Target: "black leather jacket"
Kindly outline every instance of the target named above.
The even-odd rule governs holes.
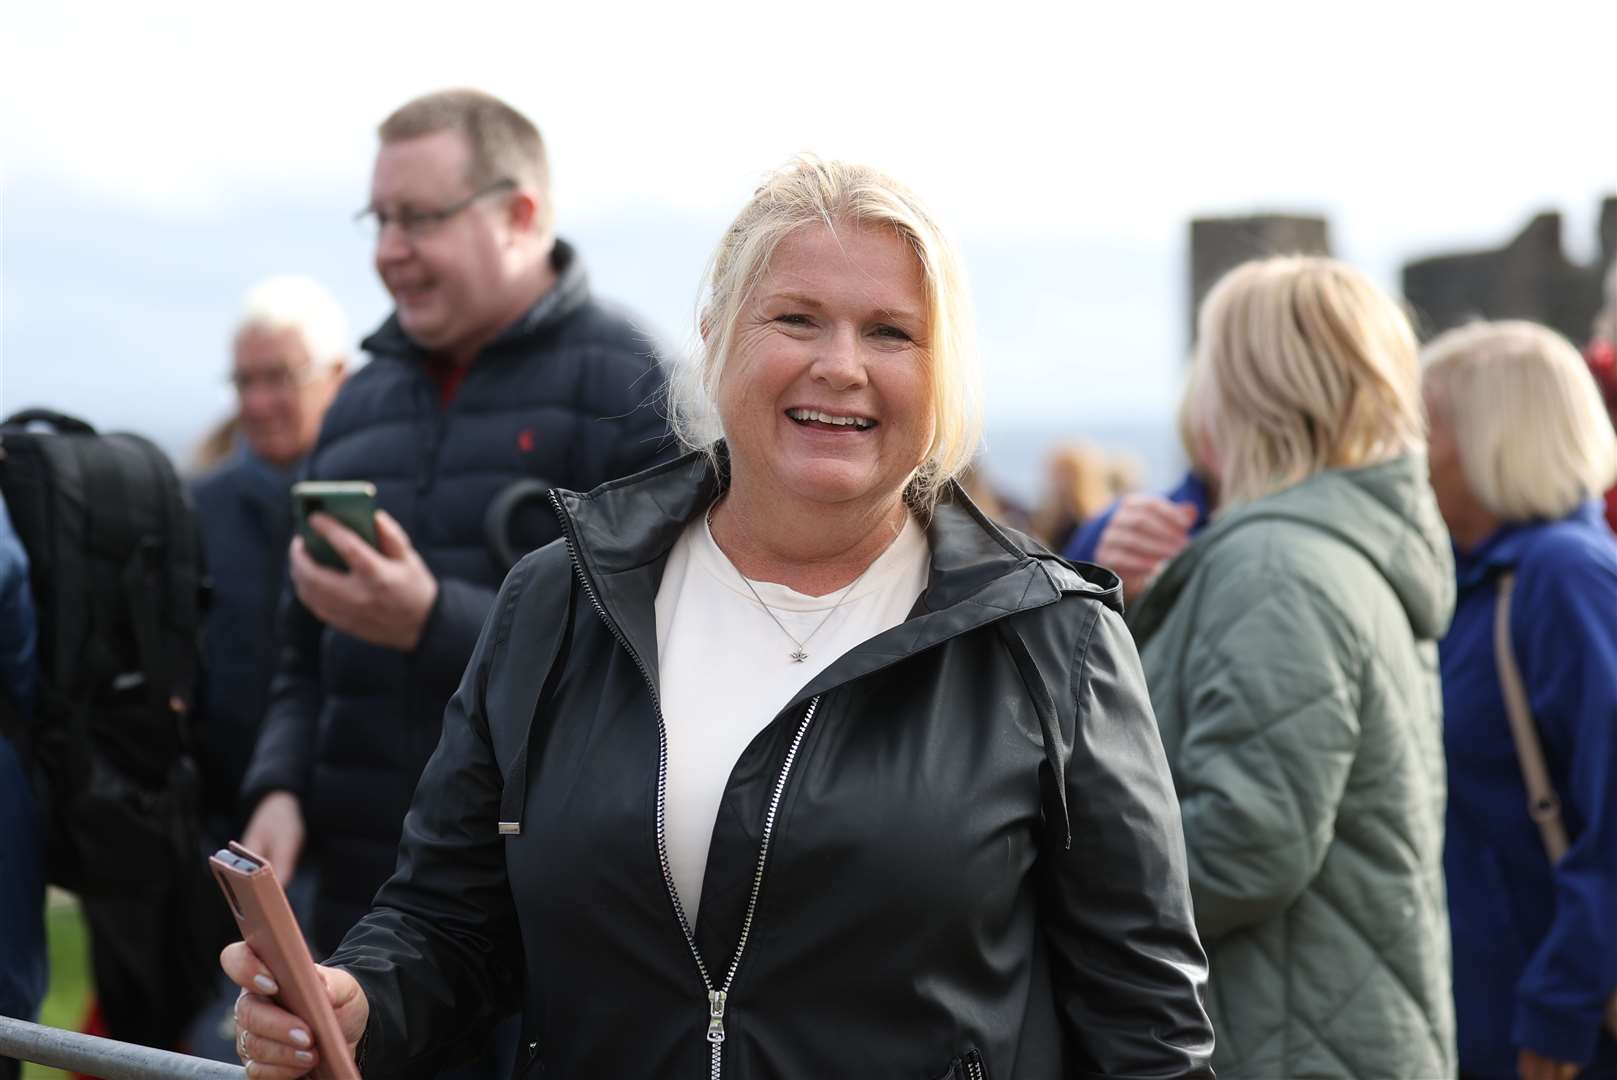
[[[347,967],[362,983],[372,1008],[361,1057],[368,1076],[423,1074],[454,1056],[457,1041],[521,1005],[525,1024],[517,1075],[556,1077],[1012,1078],[1209,1076],[1213,1037],[1202,1003],[1207,966],[1193,924],[1177,805],[1114,576],[1019,545],[952,488],[929,522],[930,582],[908,621],[851,650],[813,679],[750,744],[732,771],[716,823],[693,935],[675,915],[661,825],[666,755],[658,703],[654,600],[667,553],[685,524],[712,503],[719,481],[699,454],[580,495],[557,493],[566,539],[527,556],[507,578],[406,817],[397,872],[329,962]]]

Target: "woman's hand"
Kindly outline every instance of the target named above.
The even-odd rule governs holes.
[[[269,971],[244,941],[228,945],[221,954],[221,966],[229,978],[243,990],[235,1006],[237,1033],[236,1048],[251,1080],[288,1080],[308,1074],[319,1062],[309,1023],[278,1006],[269,998],[280,990]],[[343,969],[316,966],[351,1055],[368,1022],[368,1000],[356,980]]]
[[[1579,1070],[1579,1066],[1574,1063],[1558,1061],[1543,1057],[1529,1049],[1524,1048],[1519,1051],[1518,1070],[1520,1080],[1573,1080]]]

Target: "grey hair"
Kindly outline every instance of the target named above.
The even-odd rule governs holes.
[[[302,337],[311,361],[317,368],[333,366],[347,359],[350,350],[348,321],[341,307],[332,295],[314,279],[299,275],[280,275],[263,280],[249,290],[243,300],[242,313],[233,332],[233,338],[250,328],[273,330],[296,330]]]

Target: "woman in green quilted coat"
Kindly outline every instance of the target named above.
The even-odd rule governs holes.
[[[1427,481],[1416,339],[1398,306],[1351,268],[1324,258],[1275,258],[1247,264],[1226,275],[1203,303],[1198,334],[1199,417],[1221,508],[1212,525],[1163,571],[1131,616],[1182,808],[1197,925],[1210,959],[1209,1009],[1218,1037],[1214,1063],[1220,1077],[1437,1078],[1456,1072],[1449,936],[1442,862],[1445,779],[1436,645],[1455,604],[1451,548]]]

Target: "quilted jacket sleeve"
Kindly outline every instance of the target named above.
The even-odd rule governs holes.
[[[1175,764],[1198,928],[1206,944],[1244,926],[1271,919],[1300,895],[1322,866],[1359,739],[1359,675],[1362,650],[1342,613],[1302,575],[1275,573],[1269,560],[1254,560],[1250,572],[1216,575],[1202,597],[1184,672],[1186,722]]]
[[[1187,892],[1184,848],[1171,782],[1136,650],[1119,616],[1097,605],[1072,666],[1076,713],[1065,780],[1071,816],[1071,847],[1046,844],[1039,922],[1048,940],[1059,1013],[1084,1076],[1153,1078],[1212,1077],[1213,1032],[1202,1002],[1207,978],[1207,959],[1198,941]]]

